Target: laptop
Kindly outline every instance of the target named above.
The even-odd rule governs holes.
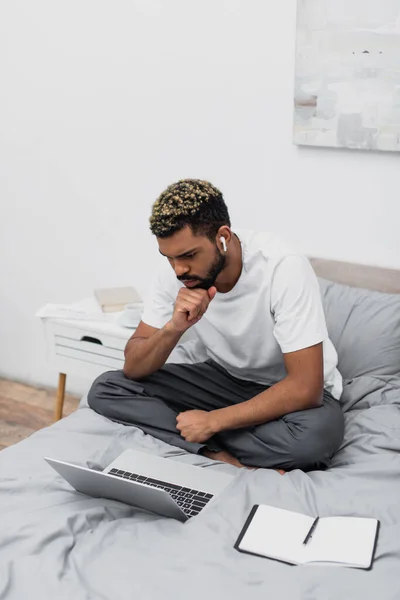
[[[236,476],[206,468],[197,467],[146,453],[129,449],[124,452],[102,471],[98,471],[51,458],[45,457],[46,462],[54,468],[75,490],[93,497],[101,497],[116,500],[150,512],[184,522],[200,513],[231,483]]]

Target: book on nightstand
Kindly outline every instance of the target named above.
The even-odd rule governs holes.
[[[120,287],[118,288],[103,288],[94,290],[94,294],[104,313],[116,312],[123,311],[125,306],[132,303],[141,303],[141,299],[136,290],[132,287]]]

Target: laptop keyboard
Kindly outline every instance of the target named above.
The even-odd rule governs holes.
[[[213,495],[202,492],[198,490],[188,488],[136,474],[117,469],[111,469],[108,473],[122,478],[127,479],[156,488],[165,490],[175,501],[184,513],[189,517],[196,516],[211,499]]]

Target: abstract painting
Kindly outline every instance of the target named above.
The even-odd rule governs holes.
[[[294,142],[301,145],[340,147],[369,150],[400,151],[400,0],[298,0],[295,95]]]

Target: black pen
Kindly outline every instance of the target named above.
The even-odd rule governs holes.
[[[303,542],[303,545],[306,545],[311,538],[315,530],[319,520],[319,517],[317,517],[314,521],[306,537]]]

